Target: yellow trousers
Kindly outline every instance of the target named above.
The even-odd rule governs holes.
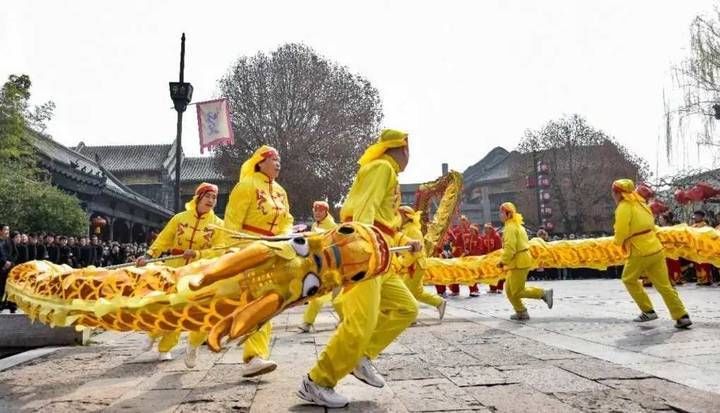
[[[330,302],[332,302],[334,310],[338,315],[341,321],[342,319],[342,310],[338,300],[342,293],[335,298],[335,300],[332,300],[332,293],[330,293],[311,300],[310,300],[306,309],[303,316],[303,321],[306,323],[311,325],[314,324],[316,318],[319,313],[324,305]]]
[[[269,358],[270,350],[270,344],[272,327],[270,321],[268,321],[256,332],[250,335],[247,340],[243,344],[243,359],[246,363],[251,359],[255,357],[259,357],[266,360]]]
[[[522,302],[522,298],[542,299],[545,290],[535,287],[526,287],[525,285],[529,271],[529,269],[511,269],[505,283],[506,296],[516,312],[521,312],[526,310],[526,309]]]
[[[646,276],[661,296],[665,303],[673,319],[676,320],[687,314],[683,304],[677,292],[669,280],[667,265],[662,251],[655,254],[644,257],[630,257],[624,267],[622,275],[622,280],[627,290],[642,312],[653,310],[653,305],[648,295],[638,280],[641,274]]]
[[[443,298],[436,294],[428,292],[424,289],[423,280],[424,270],[418,268],[413,274],[408,274],[402,278],[406,286],[413,296],[417,301],[434,307],[438,307],[443,302]]]
[[[362,357],[374,358],[410,325],[416,319],[418,312],[417,302],[398,275],[391,272],[382,276],[359,283],[343,293],[337,300],[344,314],[343,320],[320,355],[309,376],[314,383],[325,387],[335,387],[336,383],[353,370]]]
[[[173,332],[169,333],[150,333],[149,336],[156,341],[159,337],[158,350],[160,352],[170,352],[178,343],[182,332]],[[190,332],[188,338],[189,344],[194,347],[199,347],[204,343],[207,337],[207,334],[202,332]]]

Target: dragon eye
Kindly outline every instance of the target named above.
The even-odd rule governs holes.
[[[308,273],[303,280],[302,294],[302,298],[315,295],[318,291],[320,286],[320,280],[316,274],[312,273]]]
[[[298,237],[289,241],[291,245],[295,251],[299,256],[306,257],[309,255],[309,247],[308,243],[306,239],[302,237]]]

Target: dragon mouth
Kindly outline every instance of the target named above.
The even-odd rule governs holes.
[[[281,309],[284,301],[280,294],[273,292],[254,300],[246,305],[237,309],[221,320],[210,330],[207,341],[210,349],[216,352],[221,351],[223,338],[227,337],[231,340],[247,336],[255,331],[277,314]]]

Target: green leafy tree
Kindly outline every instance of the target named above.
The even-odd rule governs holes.
[[[80,234],[86,232],[88,224],[88,217],[81,207],[78,199],[52,186],[38,170],[32,144],[33,132],[29,129],[44,130],[45,124],[52,116],[54,105],[51,101],[31,109],[29,104],[31,81],[27,75],[11,75],[0,91],[0,221],[23,231],[49,231],[68,234]]]

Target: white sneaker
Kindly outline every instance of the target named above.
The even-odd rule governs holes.
[[[354,369],[351,374],[361,381],[369,385],[374,387],[381,388],[385,385],[384,379],[377,373],[373,369],[367,357],[363,357],[358,364]]]
[[[510,317],[511,320],[520,321],[525,321],[530,319],[529,314],[526,310],[522,310],[524,311],[513,313]]]
[[[544,291],[542,299],[547,305],[549,309],[553,309],[553,289],[548,289]]]
[[[158,359],[161,361],[169,361],[173,360],[173,356],[172,356],[171,352],[159,352],[159,354]]]
[[[242,377],[253,377],[269,373],[273,371],[277,368],[277,364],[273,361],[269,360],[265,360],[259,357],[253,357],[250,361],[244,364],[242,370]]]
[[[650,321],[655,320],[658,318],[657,314],[653,311],[649,312],[642,312],[639,316],[632,320],[635,322],[646,322]]]
[[[338,393],[332,388],[325,387],[315,384],[306,374],[296,394],[301,399],[309,403],[330,408],[343,408],[349,404],[349,400],[345,397]]]
[[[156,340],[152,338],[149,336],[145,336],[145,342],[143,346],[143,351],[149,351],[153,349]]]
[[[440,305],[438,305],[437,310],[439,314],[439,320],[442,321],[444,317],[445,312],[447,303],[444,299]]]
[[[680,329],[684,329],[690,327],[692,324],[692,322],[687,314],[682,317],[676,321],[675,327]]]
[[[313,325],[309,323],[303,322],[298,328],[304,333],[308,333],[312,331],[313,329]]]
[[[186,350],[184,361],[187,368],[193,368],[196,366],[198,353],[199,351],[199,347],[193,347],[188,342]]]

